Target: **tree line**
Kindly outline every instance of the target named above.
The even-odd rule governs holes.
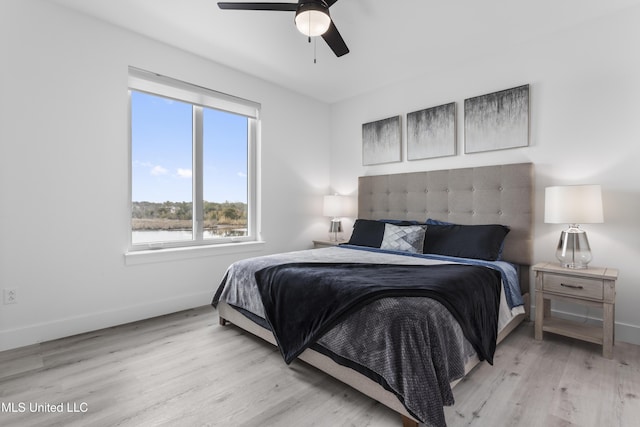
[[[134,229],[155,228],[174,228],[167,225],[170,223],[182,224],[192,221],[193,217],[193,206],[192,202],[173,202],[169,201],[161,202],[134,201],[132,204],[132,217],[134,225]],[[246,225],[247,221],[247,204],[240,202],[209,202],[205,201],[203,205],[203,218],[205,223],[205,227],[214,227],[218,225]],[[167,226],[151,225],[153,224],[164,224]]]

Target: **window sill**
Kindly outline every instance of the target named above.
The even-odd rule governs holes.
[[[155,250],[131,251],[124,254],[126,265],[134,265],[190,259],[202,257],[254,252],[262,250],[266,242],[262,241],[253,241],[251,242],[243,242],[211,245],[161,249]]]

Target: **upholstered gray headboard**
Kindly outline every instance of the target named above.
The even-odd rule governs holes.
[[[358,217],[366,219],[407,219],[424,221],[428,218],[462,224],[500,224],[510,226],[510,231],[505,240],[503,259],[526,266],[531,265],[533,257],[532,223],[533,207],[533,165],[529,163],[407,173],[375,176],[359,177],[358,208]]]

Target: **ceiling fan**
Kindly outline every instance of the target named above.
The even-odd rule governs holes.
[[[346,54],[350,51],[329,15],[329,7],[334,4],[338,0],[299,0],[298,3],[273,3],[259,2],[255,3],[229,2],[218,2],[219,9],[244,10],[277,11],[295,11],[295,24],[299,31],[309,37],[317,36],[321,35],[325,41],[338,58]]]

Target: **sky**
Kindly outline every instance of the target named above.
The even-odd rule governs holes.
[[[190,104],[131,90],[132,129],[132,201],[169,202],[192,202],[192,108]],[[203,195],[205,201],[216,202],[247,202],[247,118],[242,116],[207,108],[203,109]]]

